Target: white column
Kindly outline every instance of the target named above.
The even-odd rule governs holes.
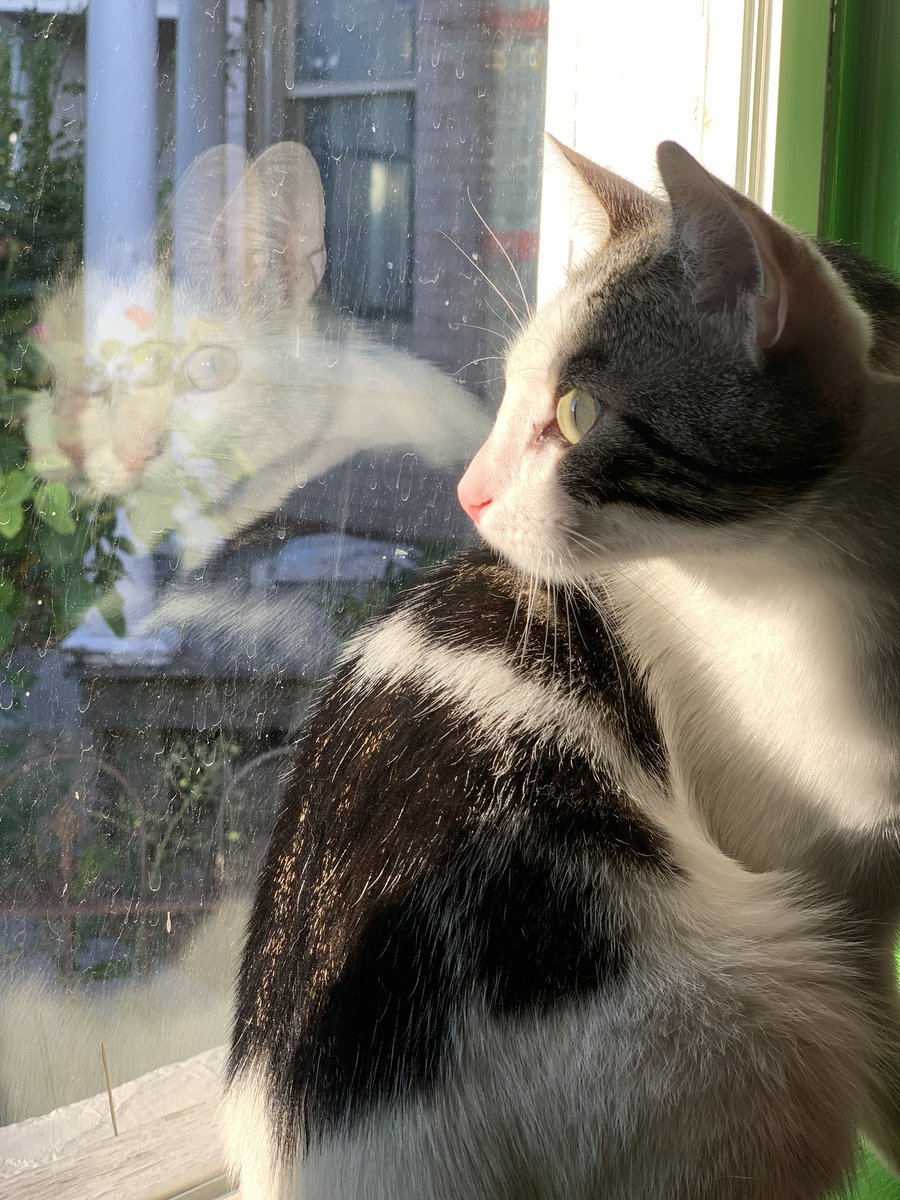
[[[227,71],[226,71],[227,0],[181,0],[177,24],[176,56],[175,241],[175,272],[177,280],[187,282],[182,224],[179,218],[178,184],[197,157],[210,148],[224,144],[225,136]],[[218,199],[223,205],[227,197],[223,194]]]
[[[95,337],[97,315],[108,301],[108,279],[139,279],[141,272],[155,265],[156,251],[153,233],[157,217],[157,88],[158,33],[156,0],[90,0],[87,6],[85,236],[86,342],[90,347]],[[124,603],[127,637],[115,637],[96,608],[91,609],[77,629],[63,643],[68,651],[95,652],[117,659],[147,661],[154,656],[166,657],[175,650],[175,637],[169,632],[148,637],[138,634],[156,603],[153,564],[146,548],[136,543],[136,555],[126,557],[124,576],[117,589]],[[118,532],[133,538],[126,514],[120,510]]]
[[[91,0],[87,7],[86,169],[85,190],[85,259],[89,275],[97,270],[121,277],[152,263],[153,251],[150,236],[156,219],[157,105],[157,21],[155,0]]]
[[[227,8],[226,0],[181,0],[177,25],[176,62],[176,183],[198,155],[210,148],[225,143],[226,86]]]

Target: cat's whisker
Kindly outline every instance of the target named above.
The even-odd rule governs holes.
[[[550,586],[548,581],[545,577],[543,581],[545,587],[547,599],[547,611],[545,617],[545,634],[541,660],[541,667],[543,667],[548,652],[550,629]],[[539,563],[539,579],[541,575],[540,566],[543,559]]]
[[[511,345],[517,336],[517,330],[494,306],[486,297],[484,300],[484,306],[508,332],[504,334],[498,331],[498,335],[506,339],[507,346]]]
[[[530,321],[533,316],[533,311],[524,288],[521,278],[517,269],[506,249],[473,201],[468,187],[466,192],[470,205],[488,233],[501,251],[513,272],[515,278],[520,290],[525,307],[526,315]]]
[[[538,582],[536,572],[534,568],[529,571],[528,603],[525,626],[521,641],[520,664],[524,665],[526,660],[528,644],[533,616],[536,590]]]
[[[500,339],[508,349],[512,339],[507,335],[495,329],[486,326],[476,325],[467,321],[451,327],[455,330],[464,329],[471,330],[475,330],[487,333]]]
[[[571,620],[571,602],[570,587],[569,583],[563,583],[563,595],[567,632],[567,654],[569,681],[570,689],[573,682],[572,672],[574,653],[574,646],[572,637]]]
[[[517,589],[512,614],[504,641],[504,647],[508,645],[510,638],[512,634],[519,611],[521,600],[521,589]]]
[[[469,361],[452,373],[451,378],[456,378],[469,367],[490,361],[504,363],[502,357],[495,355],[488,355],[475,358]]]
[[[517,309],[493,282],[474,259],[449,235],[444,231],[439,231],[463,256],[467,260],[510,311],[520,329],[524,329],[524,322],[521,313]]]

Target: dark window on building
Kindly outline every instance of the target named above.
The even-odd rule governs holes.
[[[325,283],[337,304],[363,316],[405,318],[411,314],[414,189],[413,143],[415,115],[415,0],[298,0],[296,81],[292,93],[302,109],[300,129],[321,170],[326,201],[328,266]]]

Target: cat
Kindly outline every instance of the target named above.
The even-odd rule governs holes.
[[[321,314],[313,301],[324,273],[324,196],[317,166],[306,146],[279,142],[251,162],[237,146],[214,147],[196,160],[183,179],[154,239],[165,247],[167,225],[176,224],[176,250],[162,250],[151,267],[119,280],[82,271],[50,288],[36,334],[53,371],[54,387],[34,395],[26,419],[31,451],[37,472],[88,493],[119,496],[139,546],[154,547],[170,533],[187,574],[211,560],[241,532],[271,514],[291,494],[361,451],[378,454],[403,446],[439,469],[466,457],[488,430],[483,407],[443,372],[413,355],[369,338],[341,313]]]
[[[505,395],[492,431],[459,483],[459,497],[486,544],[433,573],[351,643],[318,706],[261,873],[240,971],[224,1108],[224,1129],[245,1200],[302,1196],[304,1200],[525,1200],[815,1200],[847,1179],[861,1123],[890,1162],[900,1163],[897,1030],[892,948],[900,898],[897,780],[900,386],[891,375],[900,287],[844,250],[816,246],[710,175],[676,143],[662,143],[656,155],[666,198],[657,199],[557,143],[588,233],[589,252],[562,290],[524,328],[507,355]]]

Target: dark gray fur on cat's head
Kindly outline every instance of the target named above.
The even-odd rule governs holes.
[[[709,175],[675,143],[663,143],[657,156],[669,203],[660,202],[568,150],[559,148],[583,195],[582,208],[595,205],[601,214],[598,249],[574,272],[566,295],[570,319],[567,350],[558,366],[559,388],[583,388],[598,402],[601,416],[582,441],[566,451],[559,477],[566,492],[589,506],[621,500],[653,512],[708,523],[760,515],[806,492],[843,460],[856,430],[859,391],[868,345],[868,330],[846,288],[812,245]]]

